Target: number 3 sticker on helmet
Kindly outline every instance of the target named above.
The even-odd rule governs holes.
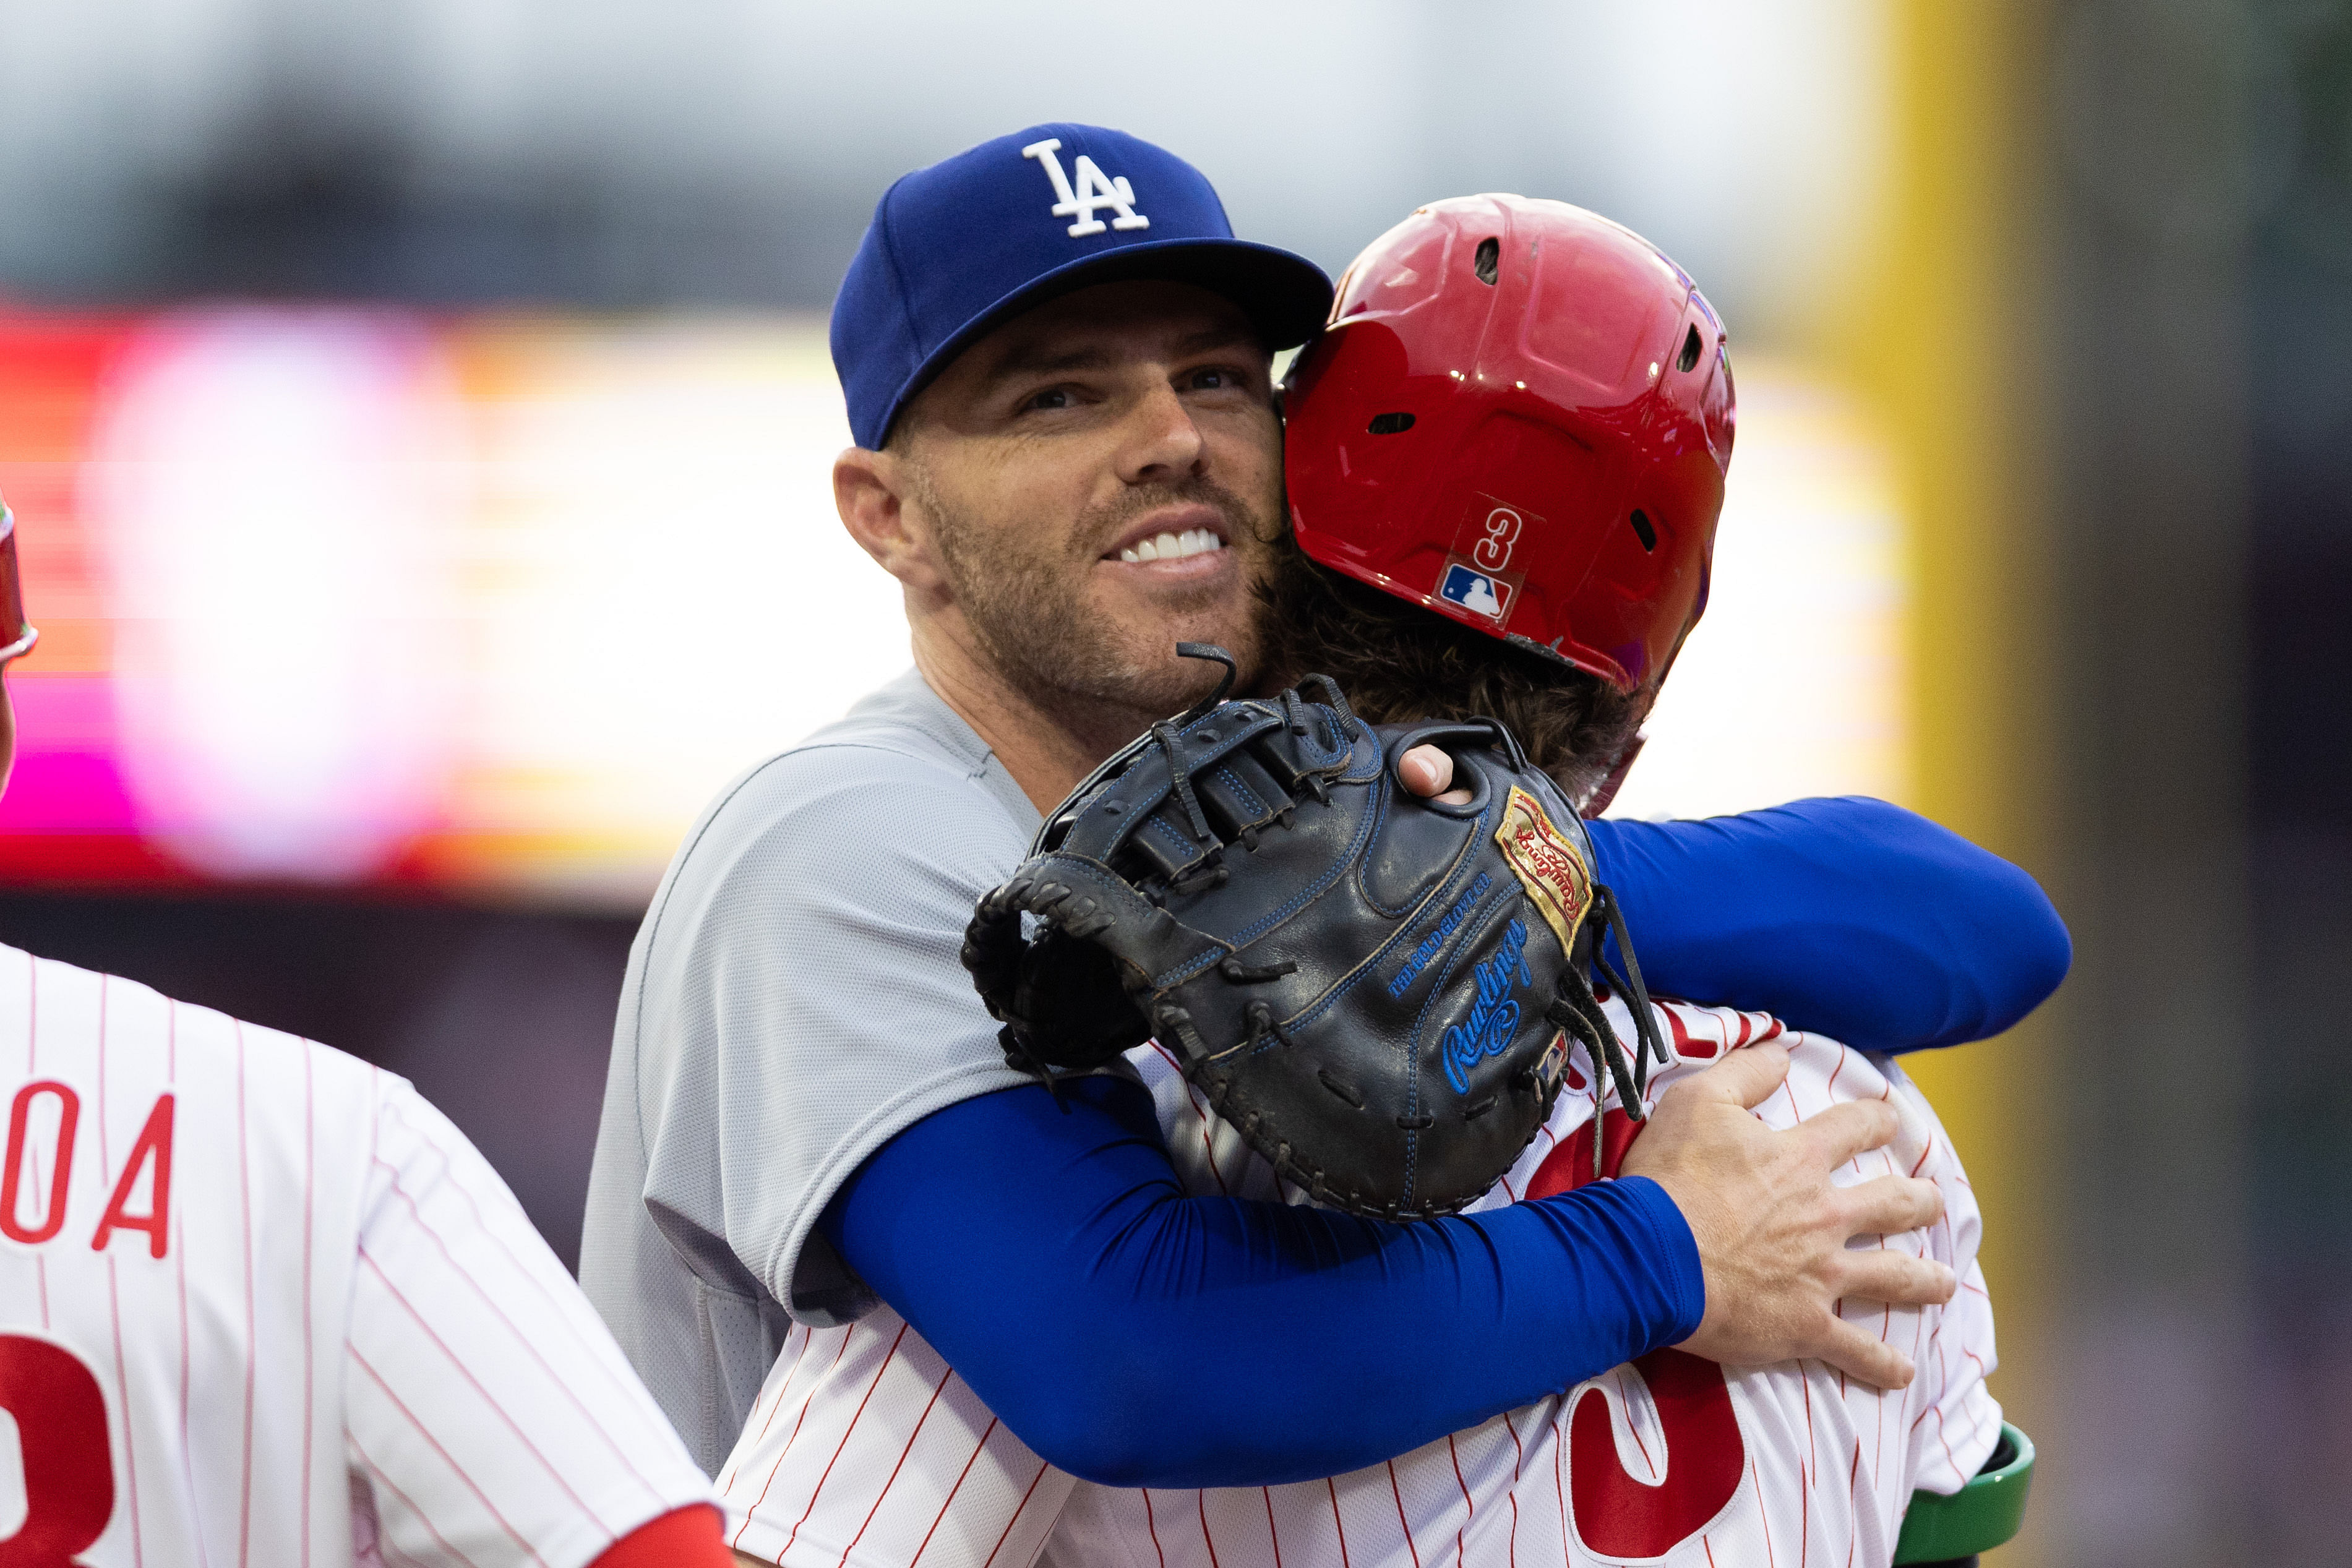
[[[74,1557],[98,1541],[111,1517],[114,1490],[106,1406],[97,1377],[72,1352],[47,1341],[18,1334],[0,1334],[0,1405],[14,1420],[22,1481],[23,1518],[14,1533],[0,1539],[0,1568],[71,1568]],[[5,1504],[14,1477],[0,1474],[0,1507]]]

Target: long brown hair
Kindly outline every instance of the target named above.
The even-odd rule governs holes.
[[[1328,674],[1339,684],[1355,711],[1370,722],[1384,724],[1484,716],[1502,720],[1517,736],[1532,762],[1550,775],[1572,801],[1581,801],[1607,775],[1639,727],[1654,693],[1621,694],[1606,682],[1317,566],[1286,535],[1277,545],[1268,578],[1260,583],[1268,685],[1288,684],[1309,673]]]

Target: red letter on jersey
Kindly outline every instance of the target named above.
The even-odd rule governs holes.
[[[55,1081],[37,1081],[22,1086],[13,1101],[6,1144],[5,1173],[0,1173],[0,1233],[22,1244],[44,1243],[58,1234],[65,1220],[79,1103],[74,1090]],[[28,1228],[19,1222],[20,1184],[26,1153],[31,1106],[35,1097],[45,1092],[57,1096],[60,1109],[57,1145],[47,1209],[38,1224]]]
[[[0,1402],[17,1425],[26,1511],[18,1531],[0,1542],[0,1568],[72,1568],[77,1556],[98,1540],[110,1521],[114,1499],[107,1410],[97,1378],[76,1356],[59,1345],[25,1335],[0,1335]]]
[[[1711,1362],[1672,1349],[1659,1349],[1633,1362],[1651,1393],[1665,1443],[1661,1483],[1649,1485],[1628,1475],[1618,1457],[1605,1396],[1597,1388],[1587,1388],[1572,1410],[1570,1434],[1571,1508],[1577,1533],[1593,1553],[1613,1558],[1661,1557],[1712,1522],[1734,1497],[1745,1465],[1744,1442],[1721,1367]]]
[[[174,1098],[167,1092],[158,1099],[134,1145],[91,1240],[92,1250],[103,1250],[116,1229],[133,1229],[147,1232],[152,1258],[162,1260],[167,1251]],[[152,1161],[153,1169],[149,1214],[132,1217],[126,1209],[141,1168]]]

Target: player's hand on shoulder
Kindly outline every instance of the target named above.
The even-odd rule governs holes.
[[[1900,1129],[1895,1109],[1877,1100],[1838,1104],[1783,1132],[1766,1127],[1750,1111],[1777,1090],[1788,1072],[1788,1053],[1776,1044],[1737,1051],[1717,1065],[1666,1090],[1623,1161],[1623,1174],[1647,1176],[1664,1186],[1691,1226],[1705,1272],[1706,1307],[1700,1328],[1681,1348],[1727,1364],[1759,1365],[1791,1359],[1819,1359],[1878,1387],[1902,1388],[1914,1375],[1908,1358],[1836,1313],[1836,1301],[1848,1297],[1903,1305],[1946,1302],[1956,1289],[1952,1271],[1940,1263],[1892,1250],[1849,1250],[1845,1243],[1855,1236],[1896,1234],[1931,1223],[1942,1210],[1941,1196],[1931,1181],[1890,1176],[1840,1188],[1830,1175],[1855,1155],[1892,1142]]]

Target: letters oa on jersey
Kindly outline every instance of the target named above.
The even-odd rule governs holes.
[[[118,1170],[100,1173],[108,1197],[95,1215],[74,1212],[72,1178],[77,1161],[99,1157],[85,1132],[80,1095],[69,1083],[42,1078],[18,1086],[9,1101],[4,1168],[0,1168],[0,1237],[23,1248],[86,1247],[103,1253],[123,1231],[142,1239],[145,1246],[123,1251],[162,1260],[169,1251],[174,1096],[158,1095]],[[13,1533],[0,1540],[0,1563],[14,1568],[66,1568],[103,1533],[113,1513],[115,1487],[105,1400],[96,1375],[73,1351],[32,1333],[0,1333],[0,1406],[15,1425],[25,1513]]]
[[[24,1246],[40,1246],[56,1241],[68,1228],[72,1172],[78,1156],[81,1117],[79,1094],[68,1083],[45,1078],[20,1085],[10,1101],[4,1169],[0,1169],[0,1236]],[[93,1250],[104,1251],[118,1231],[143,1232],[151,1257],[161,1260],[168,1252],[174,1096],[165,1092],[155,1100],[110,1186],[110,1195],[88,1232],[76,1231]]]
[[[1655,1481],[1632,1474],[1620,1457],[1609,1397],[1597,1384],[1577,1396],[1570,1414],[1569,1446],[1570,1506],[1575,1530],[1588,1550],[1605,1558],[1661,1557],[1712,1525],[1735,1500],[1746,1465],[1745,1443],[1721,1367],[1712,1362],[1665,1347],[1636,1359],[1632,1364],[1654,1407],[1665,1451],[1647,1456]],[[1572,1189],[1594,1178],[1593,1138],[1601,1137],[1603,1175],[1614,1176],[1641,1126],[1614,1107],[1601,1120],[1586,1122],[1539,1166],[1524,1197],[1529,1200]]]

